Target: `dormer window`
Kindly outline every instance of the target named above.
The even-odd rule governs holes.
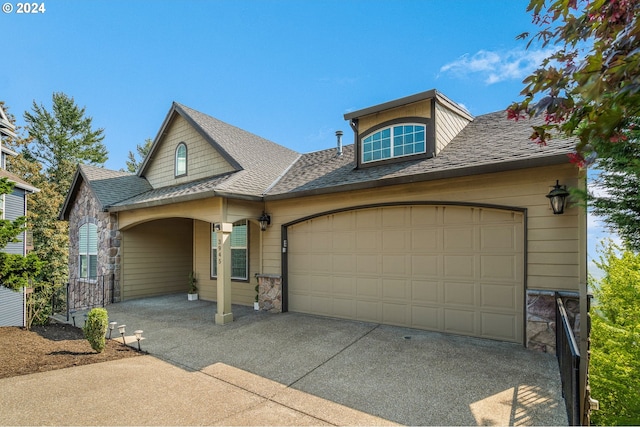
[[[175,176],[177,177],[182,176],[187,174],[187,148],[185,143],[181,143],[176,147],[175,158]]]
[[[412,123],[398,125],[388,126],[364,137],[362,141],[361,161],[363,164],[382,160],[394,159],[407,156],[426,153],[426,126],[422,124]]]

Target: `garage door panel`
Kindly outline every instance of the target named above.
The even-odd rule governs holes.
[[[382,322],[385,324],[404,326],[410,323],[411,319],[411,306],[406,304],[396,304],[385,302],[382,306]]]
[[[442,277],[442,269],[440,266],[440,255],[413,255],[411,258],[411,273],[413,277]]]
[[[450,225],[466,223],[472,223],[476,209],[472,208],[464,207],[446,206],[442,207],[443,217],[443,223],[446,225]]]
[[[361,321],[378,323],[382,323],[381,309],[382,303],[378,301],[356,300],[356,319]]]
[[[356,267],[358,275],[374,275],[378,276],[381,272],[381,268],[379,260],[379,255],[375,254],[356,254]]]
[[[325,313],[329,307],[330,315],[334,315],[333,310],[332,298],[327,296],[322,296],[315,294],[311,296],[310,302],[311,306],[311,312],[315,314]]]
[[[332,249],[334,252],[345,253],[352,253],[356,248],[356,232],[349,232],[340,230],[340,232],[333,233],[332,240]]]
[[[381,249],[381,239],[379,230],[362,230],[357,233],[356,242],[356,250],[360,252],[379,252]]]
[[[476,283],[472,282],[463,283],[449,282],[444,283],[444,303],[454,305],[466,305],[472,307],[476,306]]]
[[[411,224],[410,224],[412,228],[419,228],[432,226],[436,226],[438,223],[438,218],[442,211],[441,207],[435,206],[410,206],[411,218]]]
[[[390,300],[396,300],[408,305],[411,301],[411,289],[410,284],[407,280],[401,279],[382,279],[382,288],[383,300],[386,302]]]
[[[465,227],[463,228],[453,228],[444,230],[444,241],[443,248],[445,252],[466,251],[473,251],[475,243],[474,228],[472,227]]]
[[[384,254],[382,262],[382,276],[410,276],[411,272],[411,259],[404,255],[394,255]]]
[[[444,276],[448,278],[461,278],[472,279],[475,277],[474,255],[444,255],[443,259],[444,261]]]
[[[352,275],[356,273],[356,266],[355,257],[351,254],[331,254],[332,273],[347,274]]]
[[[331,289],[333,295],[340,296],[347,296],[352,298],[356,296],[355,277],[351,276],[333,276],[331,282],[332,282]]]
[[[411,223],[411,214],[410,210],[403,206],[401,207],[388,207],[382,210],[381,209],[382,227],[385,228],[391,228],[396,229],[398,228],[409,227]]]
[[[482,280],[503,280],[511,282],[516,281],[517,259],[514,255],[490,255],[488,256],[481,256],[480,259],[481,267],[480,272],[481,272],[480,276]]]
[[[491,313],[481,313],[481,323],[482,327],[481,336],[488,338],[500,339],[501,340],[512,341],[516,340],[517,322],[515,316],[511,315]]]
[[[290,310],[337,317],[519,342],[523,342],[524,278],[524,217],[522,213],[466,206],[437,206],[417,205],[372,208],[332,214],[318,220],[310,220],[288,228],[288,286]]]
[[[481,287],[481,301],[480,301],[482,309],[489,309],[491,308],[501,310],[507,310],[512,312],[517,309],[517,296],[514,287],[510,286],[486,284],[482,284]]]
[[[438,243],[441,239],[439,237],[440,229],[416,229],[412,231],[411,236],[411,251],[428,252],[434,252],[439,250]]]
[[[477,321],[476,320],[476,312],[474,311],[460,310],[445,308],[444,313],[444,332],[468,335],[477,335],[476,328]]]
[[[410,248],[410,240],[411,236],[408,231],[388,230],[382,232],[382,250],[386,253],[396,253],[405,254],[409,246]]]
[[[311,265],[310,272],[327,272],[331,271],[330,266],[331,268],[331,254],[327,253],[318,253],[311,257],[308,261]]]
[[[359,298],[368,298],[381,299],[382,295],[380,290],[381,286],[380,281],[377,277],[372,277],[368,278],[357,278],[356,283],[356,296]]]
[[[355,308],[355,300],[351,299],[335,298],[333,301],[333,315],[337,317],[346,318],[354,318]]]
[[[438,330],[443,330],[443,317],[444,309],[440,306],[420,306],[414,305],[412,308],[412,313],[411,326],[416,328],[440,331]]]
[[[430,281],[415,281],[415,279],[412,283],[412,301],[415,303],[441,303],[443,299],[439,296],[443,294],[441,290],[442,286],[442,282]]]
[[[480,229],[480,249],[484,251],[515,251],[517,244],[516,237],[516,229],[510,225],[509,226],[497,227],[484,227]]]

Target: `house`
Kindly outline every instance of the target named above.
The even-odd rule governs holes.
[[[6,147],[3,143],[3,138],[16,138],[15,127],[10,121],[0,105],[0,178],[6,178],[15,185],[11,194],[2,195],[0,209],[4,220],[14,220],[27,214],[27,195],[40,191],[17,176],[7,171],[6,166],[7,156],[17,156],[16,152]],[[25,294],[21,292],[15,292],[0,285],[0,326],[24,326],[26,321]],[[10,242],[4,247],[0,251],[13,254],[24,255],[32,248],[30,233],[23,231],[17,238],[18,242]]]
[[[435,89],[345,114],[353,133],[353,144],[342,144],[342,132],[337,132],[336,147],[303,155],[178,103],[172,105],[143,164],[135,175],[80,164],[60,215],[70,227],[70,276],[87,281],[106,275],[117,277],[116,299],[122,300],[187,291],[187,275],[195,271],[201,299],[217,301],[216,325],[233,321],[232,304],[252,305],[257,283],[261,310],[293,311],[507,341],[546,351],[554,351],[555,292],[563,292],[575,317],[586,310],[586,212],[569,204],[561,215],[553,213],[547,196],[556,184],[584,188],[586,175],[567,160],[575,143],[558,138],[541,148],[529,140],[532,122],[508,120],[504,111],[475,117]]]

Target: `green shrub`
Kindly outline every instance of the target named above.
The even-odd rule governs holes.
[[[104,350],[106,342],[105,337],[108,326],[108,317],[107,310],[103,308],[94,308],[89,312],[83,328],[84,336],[89,342],[93,350],[100,353]]]

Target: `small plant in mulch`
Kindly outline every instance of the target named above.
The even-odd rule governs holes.
[[[105,338],[108,326],[108,317],[107,310],[103,308],[94,308],[89,312],[83,328],[84,336],[89,342],[93,350],[100,354],[104,350],[106,343],[106,338]]]

